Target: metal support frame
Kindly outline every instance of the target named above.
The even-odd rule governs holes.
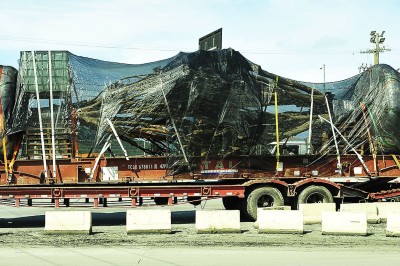
[[[48,51],[48,59],[49,63],[48,67],[49,73],[49,79],[50,99],[50,106],[51,126],[51,131],[52,151],[52,177],[55,181],[56,179],[56,159],[55,140],[55,134],[54,115],[53,100],[53,96],[52,67],[51,51]]]
[[[109,118],[106,119],[111,128],[113,133],[117,140],[125,156],[125,159],[128,160],[129,160],[127,152],[122,143],[116,131],[114,126]]]
[[[367,131],[370,148],[371,153],[372,153],[374,164],[374,173],[375,175],[378,171],[377,160],[377,155],[374,142],[371,134],[370,129],[365,112],[366,108],[365,104],[362,102],[360,102],[360,106],[362,110],[363,117],[366,128]]]
[[[0,198],[5,199],[26,199],[27,195],[31,199],[54,199],[55,205],[60,199],[69,200],[71,203],[71,199],[84,199],[88,198],[94,200],[94,205],[97,207],[101,198],[104,205],[104,199],[111,198],[131,198],[134,205],[141,202],[140,198],[147,197],[168,197],[170,204],[174,202],[173,197],[198,196],[210,197],[229,196],[237,196],[243,198],[246,186],[240,185],[214,185],[205,187],[204,185],[185,185],[184,187],[176,185],[160,185],[158,186],[149,186],[141,187],[133,196],[131,192],[134,186],[122,186],[93,185],[89,187],[87,185],[66,187],[62,186],[58,187],[39,187],[30,186],[17,188],[13,187],[0,187]],[[54,196],[54,191],[62,191],[58,196]]]
[[[335,127],[333,123],[332,117],[331,113],[328,99],[326,93],[325,95],[325,99],[328,112],[329,117],[329,121],[328,122],[331,126],[331,130],[333,135],[334,143],[335,145],[337,158],[338,166],[337,166],[341,174],[342,171],[342,168],[340,154],[336,137],[336,134],[334,129]],[[323,118],[326,122],[327,120]],[[319,116],[320,118],[322,117],[320,116]]]
[[[370,177],[371,175],[371,174],[362,157],[354,148],[348,141],[341,133],[333,124],[333,123],[324,118],[319,115],[319,117],[320,119],[326,121],[324,122],[330,123],[333,129],[336,130],[336,131],[349,146],[356,155],[358,159],[361,163],[366,172]]]
[[[111,134],[106,141],[102,149],[96,158],[95,163],[91,171],[89,179],[93,179],[95,172],[95,171],[97,167],[101,157],[110,146],[111,145],[110,142]]]
[[[42,155],[44,174],[45,180],[49,179],[48,178],[46,158],[44,142],[43,128],[41,110],[40,99],[38,83],[37,70],[35,56],[35,52],[31,50],[34,74],[35,86],[37,102],[38,114],[39,119],[40,135],[41,139]]]
[[[278,109],[278,99],[277,92],[278,80],[278,76],[276,76],[276,82],[274,91],[274,95],[275,113],[275,120],[276,138],[276,172],[278,172],[280,163],[279,161],[280,159],[280,143],[279,134],[279,130]]]
[[[312,129],[312,125],[313,107],[314,103],[313,105],[314,88],[312,88],[311,95],[310,111],[309,128],[308,140],[307,147],[307,154],[310,154],[311,152],[311,147]]]
[[[169,115],[175,132],[179,143],[186,163],[190,163],[189,162],[185,151],[181,140],[180,135],[176,127],[175,121],[174,120],[171,114],[171,112],[163,87],[163,82],[161,74],[161,71],[160,74],[160,78],[159,76],[161,83],[161,89],[162,93],[167,109]]]

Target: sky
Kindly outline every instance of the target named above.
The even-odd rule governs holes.
[[[209,0],[205,1],[185,0],[56,0],[0,0],[0,64],[13,66],[17,68],[20,51],[43,50],[67,50],[77,55],[109,61],[133,64],[140,64],[172,57],[180,51],[193,52],[197,50],[199,38],[219,28],[223,28],[223,48],[232,48],[242,53],[247,59],[261,66],[264,70],[292,79],[311,82],[323,82],[323,71],[320,66],[325,65],[325,81],[330,82],[346,79],[359,73],[359,68],[362,64],[373,65],[373,54],[361,54],[360,51],[375,48],[370,41],[370,31],[385,32],[385,47],[392,50],[380,54],[380,63],[390,64],[395,69],[400,68],[400,37],[399,24],[400,4],[398,0],[253,0]]]

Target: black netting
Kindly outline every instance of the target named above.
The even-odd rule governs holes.
[[[18,73],[16,69],[12,67],[8,66],[4,66],[0,65],[0,77],[1,107],[3,121],[0,122],[4,124],[4,128],[6,129],[11,127],[11,117],[14,104],[16,88],[17,73]],[[5,136],[7,139],[7,144],[6,148],[7,150],[8,156],[11,156],[15,139],[13,136]],[[4,133],[2,129],[2,125],[0,128],[1,136],[3,136],[5,132]],[[3,150],[3,147],[1,145],[0,150]]]
[[[332,152],[331,130],[329,124],[320,121],[319,116],[329,119],[324,95],[327,94],[335,123],[353,146],[359,146],[368,141],[367,126],[373,135],[369,140],[375,143],[381,151],[392,151],[400,148],[397,138],[399,108],[396,99],[399,92],[399,73],[385,65],[377,65],[358,75],[343,81],[323,84],[300,82],[276,76],[244,58],[239,52],[231,49],[218,51],[201,51],[190,53],[180,53],[174,57],[153,63],[134,65],[106,62],[74,55],[68,52],[52,52],[54,105],[57,127],[76,130],[80,151],[86,153],[90,151],[98,152],[111,133],[110,120],[128,149],[128,155],[135,155],[138,149],[149,155],[169,155],[178,159],[179,164],[188,166],[194,156],[216,157],[263,154],[270,152],[270,144],[276,140],[275,125],[274,90],[278,93],[280,139],[284,142],[293,137],[307,139],[309,120],[311,92],[314,88],[314,100],[312,145],[314,153]],[[8,134],[38,128],[37,102],[33,76],[32,52],[22,52],[16,99]],[[35,52],[42,117],[48,124],[50,99],[49,95],[48,52]],[[113,143],[113,151],[121,154],[119,147]],[[342,143],[341,153],[350,148]],[[367,108],[362,111],[362,104]]]
[[[342,97],[338,98],[334,102],[334,111],[336,119],[336,123],[340,125],[341,130],[348,133],[348,137],[351,143],[360,143],[368,138],[367,133],[367,127],[371,136],[368,141],[371,141],[376,144],[378,150],[385,153],[392,152],[398,152],[400,148],[400,142],[398,138],[400,131],[399,123],[400,115],[400,105],[398,101],[400,97],[400,74],[390,66],[386,65],[376,65],[361,74],[356,82],[343,93]]]

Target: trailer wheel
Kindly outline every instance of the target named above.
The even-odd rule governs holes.
[[[248,195],[246,199],[242,201],[243,205],[242,210],[247,217],[254,221],[257,220],[257,208],[270,207],[277,206],[281,206],[285,203],[282,195],[280,191],[276,188],[272,187],[262,187],[254,190]]]
[[[317,203],[332,203],[334,202],[333,197],[330,191],[325,187],[312,185],[304,189],[299,195],[298,200],[298,204]]]
[[[240,207],[240,199],[237,197],[223,197],[222,200],[223,206],[224,206],[226,210],[238,210]]]

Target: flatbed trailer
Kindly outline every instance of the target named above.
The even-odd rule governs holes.
[[[305,155],[280,157],[280,171],[275,170],[276,160],[274,156],[240,157],[222,160],[195,158],[190,171],[173,174],[169,166],[171,158],[163,157],[130,157],[128,161],[124,158],[100,158],[96,166],[96,158],[58,159],[56,179],[52,178],[50,171],[47,179],[44,178],[42,160],[16,160],[13,164],[13,171],[7,175],[3,165],[0,180],[0,198],[14,201],[16,206],[20,206],[21,201],[27,201],[27,205],[32,206],[35,199],[50,199],[56,208],[63,200],[66,206],[70,206],[70,200],[92,199],[94,207],[107,206],[107,198],[129,199],[132,207],[139,207],[145,198],[152,198],[157,205],[172,205],[184,201],[198,205],[202,200],[221,197],[226,209],[238,209],[246,216],[255,221],[257,208],[284,205],[290,205],[295,210],[299,204],[306,203],[356,201],[397,201],[400,197],[400,167],[397,156],[364,156],[364,167],[356,155],[350,154],[342,157],[343,166],[340,172],[337,168],[336,156],[330,156],[318,159],[314,156]],[[49,168],[52,162],[48,159]]]

